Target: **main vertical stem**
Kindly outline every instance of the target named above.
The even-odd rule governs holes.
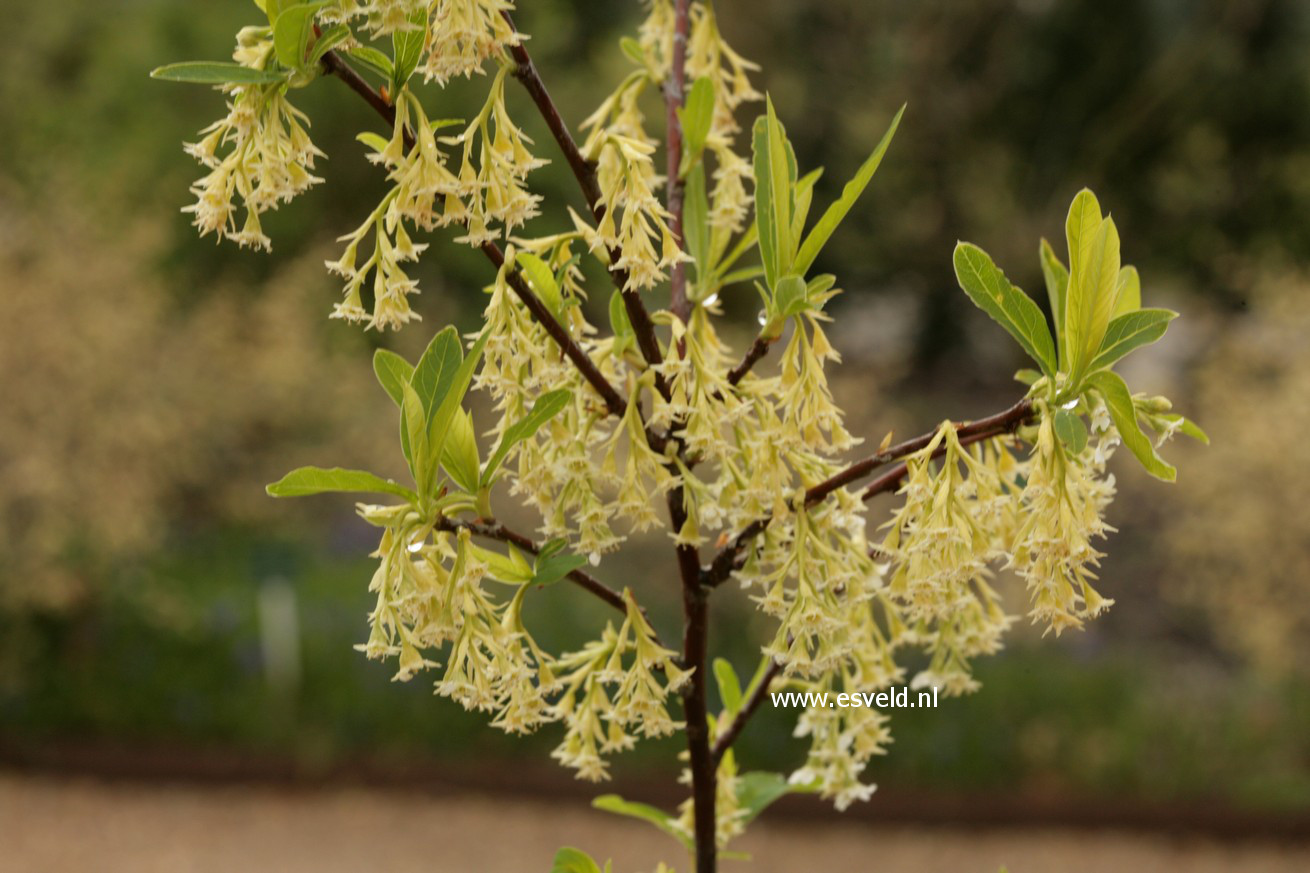
[[[716,873],[716,772],[707,714],[708,591],[700,583],[700,563],[698,550],[694,546],[682,545],[676,549],[683,594],[684,616],[683,659],[685,668],[692,671],[683,698],[692,785],[695,873]],[[685,97],[685,63],[689,24],[689,0],[676,0],[671,65],[665,88],[666,116],[667,204],[673,235],[679,246],[683,246],[683,184],[679,176],[683,147],[682,125],[679,113]],[[685,323],[690,316],[690,302],[687,297],[685,265],[677,262],[671,270],[670,310]],[[668,507],[673,530],[681,530],[687,518],[682,488],[676,488],[668,496]]]

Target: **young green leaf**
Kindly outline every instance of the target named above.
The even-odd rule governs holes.
[[[713,669],[723,706],[730,716],[734,716],[741,710],[743,699],[742,691],[739,679],[730,662],[722,658],[716,658],[713,662]]]
[[[426,422],[430,423],[437,410],[449,391],[463,357],[458,333],[453,326],[448,326],[434,336],[415,367],[410,383],[420,399]]]
[[[740,775],[737,786],[736,795],[739,806],[744,814],[743,824],[748,823],[756,818],[771,804],[787,794],[800,789],[789,784],[787,779],[780,774],[760,771],[752,771]]]
[[[270,84],[285,81],[287,77],[286,72],[279,72],[253,69],[231,62],[182,62],[159,67],[152,71],[150,77],[160,80],[196,84],[223,85],[221,84]]]
[[[1076,386],[1099,348],[1104,337],[1114,308],[1120,267],[1120,239],[1113,219],[1105,218],[1097,229],[1085,260],[1079,268],[1072,269],[1065,325],[1071,383]]]
[[[1086,447],[1088,440],[1088,432],[1086,426],[1081,417],[1066,409],[1058,409],[1055,414],[1053,423],[1056,435],[1073,456],[1080,455]]]
[[[457,413],[462,412],[462,404],[490,334],[485,328],[453,376],[439,406],[432,417],[428,437],[434,453],[439,456],[444,447],[449,431]]]
[[[683,133],[683,149],[679,174],[685,177],[692,166],[698,163],[711,129],[715,105],[714,83],[709,77],[703,76],[696,79],[686,97],[685,105],[677,110]]]
[[[554,274],[546,263],[539,257],[529,252],[519,252],[516,257],[516,262],[524,274],[532,289],[544,302],[557,319],[561,316],[563,305],[562,293]]]
[[[369,46],[359,45],[346,49],[346,53],[361,66],[390,82],[395,78],[395,68],[391,59],[384,53]]]
[[[1210,445],[1210,440],[1207,434],[1194,422],[1177,413],[1161,413],[1157,416],[1170,424],[1177,426],[1179,432],[1205,445]]]
[[[548,555],[539,555],[534,568],[531,584],[542,587],[546,587],[554,584],[588,563],[588,559],[582,555],[563,553]]]
[[[903,105],[897,112],[879,143],[854,176],[844,187],[841,197],[829,206],[806,238],[797,255],[793,269],[802,275],[808,270],[819,253],[858,199],[876,172],[895,134],[906,107]]]
[[[486,566],[488,575],[495,580],[514,585],[522,585],[531,581],[533,574],[532,568],[526,564],[521,555],[510,546],[510,554],[503,554],[468,543],[467,547],[471,556]]]
[[[301,70],[306,64],[306,53],[309,41],[313,34],[313,20],[318,10],[327,4],[327,0],[319,0],[319,2],[308,2],[286,7],[277,15],[273,25],[273,38],[276,57],[281,65],[290,69]]]
[[[710,246],[710,228],[708,218],[709,206],[703,164],[698,163],[690,170],[686,181],[684,201],[684,221],[683,232],[687,253],[692,258],[697,284],[703,283],[712,270],[712,266],[708,261]]]
[[[1069,273],[1057,256],[1047,240],[1042,238],[1039,251],[1042,270],[1057,336],[1057,362],[1060,370],[1067,369],[1067,345],[1064,333],[1065,310],[1069,280]]]
[[[565,388],[543,394],[536,399],[530,411],[522,418],[506,429],[500,442],[489,459],[480,477],[480,484],[484,489],[492,484],[495,474],[511,450],[520,442],[532,436],[545,424],[561,412],[572,401],[572,393]]]
[[[374,354],[373,361],[374,372],[380,384],[398,408],[402,404],[404,396],[402,386],[412,381],[414,367],[398,354],[387,349],[377,349]]]
[[[626,800],[615,794],[607,794],[594,799],[592,805],[596,809],[649,822],[668,835],[673,837],[686,847],[691,848],[691,841],[676,825],[676,819],[664,811],[650,805]]]
[[[1088,261],[1095,236],[1102,221],[1102,215],[1099,203],[1093,192],[1085,188],[1077,194],[1072,202],[1066,221],[1066,236],[1070,259],[1069,274],[1074,277],[1081,272]]]
[[[428,23],[428,5],[424,4],[409,16],[409,29],[395,30],[392,35],[393,47],[394,69],[391,77],[395,93],[399,92],[409,80],[419,63],[426,42]]]
[[[770,140],[770,119],[762,115],[756,120],[753,131],[753,170],[755,185],[755,212],[758,231],[758,242],[767,285],[772,289],[780,273],[780,266],[775,227],[775,195],[771,172],[772,160]]]
[[[791,225],[791,218],[793,211],[793,192],[791,182],[795,175],[794,167],[788,161],[790,147],[783,126],[777,117],[771,98],[766,96],[766,113],[769,162],[767,169],[772,193],[773,215],[773,228],[778,267],[777,276],[790,274],[795,254],[795,246]]]
[[[317,65],[327,53],[335,48],[352,35],[349,27],[343,24],[337,24],[323,30],[321,34],[315,41],[310,52],[307,66]]]
[[[1165,333],[1170,323],[1179,313],[1164,309],[1151,308],[1132,311],[1115,317],[1109,324],[1099,350],[1087,370],[1094,371],[1109,367],[1135,349],[1158,341]]]
[[[565,847],[558,850],[553,860],[551,873],[602,873],[601,869],[591,857],[579,849],[569,847]]]
[[[310,466],[297,469],[286,474],[281,480],[266,487],[266,492],[272,497],[295,497],[337,492],[355,493],[364,492],[396,495],[412,501],[418,498],[413,491],[391,480],[363,471],[334,468],[328,469]]]
[[[446,440],[442,449],[442,465],[452,480],[467,493],[474,494],[478,493],[480,463],[476,438],[471,416],[467,411],[460,409],[455,414]]]
[[[1135,267],[1129,265],[1121,268],[1117,282],[1116,301],[1112,314],[1112,318],[1139,310],[1141,306],[1141,292],[1140,277]]]
[[[957,278],[961,287],[975,304],[1008,331],[1048,376],[1054,376],[1056,369],[1055,351],[1053,341],[1041,310],[1022,290],[1012,285],[985,252],[973,244],[960,242],[955,249],[954,262]]]
[[[1102,397],[1123,442],[1151,475],[1170,483],[1176,479],[1176,469],[1158,456],[1150,440],[1142,431],[1138,423],[1136,411],[1130,391],[1120,376],[1109,370],[1100,370],[1089,377],[1090,384]]]
[[[423,402],[411,384],[404,384],[402,388],[403,396],[401,410],[402,445],[408,448],[407,460],[421,496],[432,495],[437,462],[431,449]]]

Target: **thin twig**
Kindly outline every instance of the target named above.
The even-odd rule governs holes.
[[[760,334],[754,341],[741,361],[728,374],[728,382],[734,386],[738,385],[757,362],[767,355],[772,345],[777,339],[769,339]]]
[[[591,214],[598,225],[604,216],[605,210],[594,164],[582,154],[547,89],[525,45],[521,42],[509,48],[516,65],[513,75],[528,92],[564,156],[578,183]],[[648,364],[653,366],[662,363],[662,356],[652,319],[637,290],[628,288],[630,275],[625,268],[616,266],[621,260],[622,252],[607,246],[611,276],[620,292],[641,353]],[[667,401],[672,396],[663,374],[656,372],[656,388]],[[507,10],[501,14],[513,29],[515,23]]]

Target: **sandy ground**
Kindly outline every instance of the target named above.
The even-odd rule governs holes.
[[[255,788],[200,788],[61,780],[0,774],[0,871],[174,873],[386,871],[390,873],[547,873],[555,849],[562,844],[578,845],[601,857],[614,857],[616,873],[645,873],[661,859],[680,863],[679,850],[651,828],[578,807],[571,801],[561,807],[480,797],[438,798],[401,793],[354,790],[311,792]],[[1012,873],[1076,873],[1080,871],[1295,872],[1310,871],[1310,846],[1220,845],[1200,840],[1176,840],[1106,832],[1000,831],[981,833],[925,828],[872,828],[862,825],[791,826],[762,821],[740,847],[755,854],[754,864],[724,863],[727,872],[772,873],[915,871],[994,873],[1004,863]]]

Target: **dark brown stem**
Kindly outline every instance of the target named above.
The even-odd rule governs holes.
[[[738,385],[745,376],[757,362],[767,355],[775,339],[769,339],[760,334],[754,341],[740,363],[729,372],[728,377],[729,383],[734,386]]]
[[[540,552],[540,547],[531,539],[510,529],[499,523],[459,521],[443,517],[437,524],[438,529],[450,532],[466,529],[474,536],[511,544],[523,551],[535,555]],[[626,613],[627,607],[621,594],[589,574],[580,570],[574,570],[565,577],[571,582],[594,595],[617,610]]]
[[[804,507],[813,506],[837,490],[863,478],[882,466],[926,448],[937,434],[936,430],[888,448],[874,455],[854,463],[838,473],[808,489],[805,494]],[[1025,398],[1001,413],[957,427],[957,433],[962,443],[969,443],[1011,432],[1031,417],[1033,408],[1031,400]],[[720,551],[711,564],[702,574],[702,586],[715,587],[726,581],[737,566],[739,555],[749,542],[765,530],[772,519],[764,518],[751,523]],[[904,475],[905,466],[901,465],[874,481],[864,493],[865,500],[881,492],[873,490],[876,485],[882,490],[894,485]],[[899,474],[888,483],[888,477],[898,470]]]
[[[626,401],[600,371],[584,350],[578,345],[540,299],[532,291],[518,269],[514,267],[506,273],[510,287],[579,371],[583,377],[599,394],[611,414],[621,416],[626,408]],[[367,102],[388,123],[395,124],[395,108],[334,51],[328,51],[322,59],[323,68],[341,80]],[[487,241],[480,246],[483,253],[498,269],[505,263],[504,253],[495,242]],[[407,148],[412,148],[415,142],[407,130],[404,134]]]
[[[526,47],[521,43],[509,48],[516,66],[513,75],[524,87],[538,109],[576,178],[588,207],[598,224],[605,213],[594,165],[583,156],[539,74]],[[653,322],[637,290],[628,290],[629,273],[626,269],[613,266],[619,262],[622,253],[610,247],[607,252],[611,266],[609,272],[620,291],[642,355],[649,365],[662,363],[662,356]],[[671,395],[663,375],[656,373],[656,388],[667,401]],[[512,28],[513,20],[509,12],[501,12]]]
[[[768,696],[771,683],[783,669],[778,661],[771,659],[760,681],[726,729],[721,732],[714,742],[712,753],[716,767],[727,751],[741,734],[749,720],[762,705]]]

